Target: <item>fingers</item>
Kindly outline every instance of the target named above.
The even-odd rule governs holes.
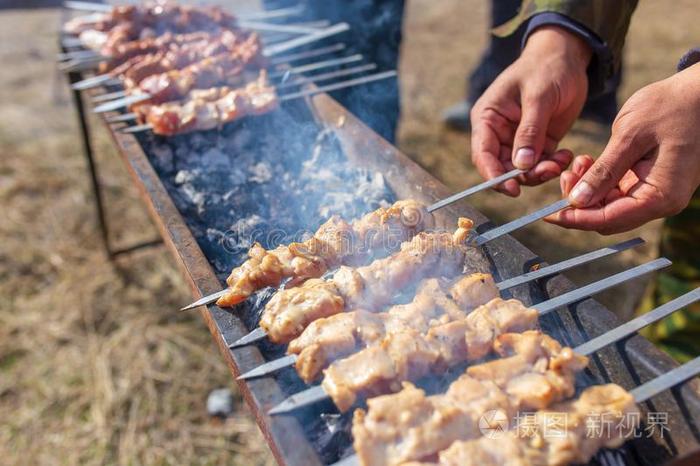
[[[634,229],[655,218],[641,200],[632,197],[624,196],[618,191],[611,193],[610,198],[605,203],[599,206],[588,208],[574,208],[561,211],[545,219],[548,222],[567,228],[598,232],[602,234],[614,234]]]
[[[561,149],[551,155],[545,156],[546,158],[538,162],[536,166],[526,173],[521,178],[521,182],[526,185],[538,185],[557,177],[569,166],[573,157],[572,152],[567,149]]]
[[[626,192],[618,187],[611,189],[600,203],[592,207],[566,209],[548,217],[546,221],[568,228],[597,231],[602,234],[612,234],[632,230],[650,221],[677,213],[685,207],[692,192],[675,198],[672,193],[666,193],[661,191],[655,186],[639,181]]]
[[[613,128],[613,133],[609,142],[602,154],[585,173],[580,180],[569,193],[569,199],[575,207],[585,207],[594,205],[604,199],[607,195],[620,181],[627,171],[653,147],[653,143],[645,137],[643,131],[634,131],[623,129],[623,124],[618,123]]]
[[[575,157],[571,169],[563,172],[560,177],[560,185],[563,196],[567,197],[571,191],[588,169],[593,165],[594,161],[592,157],[588,155],[583,155]]]
[[[520,184],[517,179],[512,179],[504,182],[494,188],[495,190],[512,197],[516,197],[520,195],[521,191]],[[511,149],[507,146],[501,146],[500,155],[500,162],[505,169],[505,171],[509,171],[513,169],[511,161]]]
[[[543,151],[546,139],[548,125],[554,108],[549,99],[544,95],[539,95],[531,97],[524,96],[522,104],[522,115],[515,134],[513,145],[514,150],[513,157],[513,163],[515,167],[522,169],[529,169],[535,166],[539,159]]]
[[[482,120],[474,128],[472,136],[472,161],[480,175],[487,180],[503,174],[506,170],[501,160],[500,154],[503,150],[499,139],[497,133],[489,122]],[[497,189],[505,194],[512,196],[519,196],[519,188],[516,184],[506,182],[501,184]]]

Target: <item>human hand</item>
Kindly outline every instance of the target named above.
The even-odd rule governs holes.
[[[511,196],[519,196],[520,184],[535,185],[556,177],[568,166],[572,158],[571,152],[565,150],[557,151],[558,144],[577,118],[586,99],[588,84],[586,72],[592,51],[583,39],[559,27],[553,26],[543,26],[532,33],[520,57],[500,75],[475,104],[471,112],[472,133],[471,146],[472,160],[482,177],[491,179],[516,167],[529,170],[526,174],[502,184],[496,189]]]
[[[700,183],[700,65],[695,65],[667,79],[650,85],[638,91],[625,103],[613,125],[611,138],[603,153],[595,162],[588,156],[576,157],[571,171],[562,172],[560,181],[563,194],[569,198],[575,208],[562,211],[549,217],[547,221],[569,228],[598,231],[603,234],[611,234],[630,230],[652,220],[677,214],[685,208]]]

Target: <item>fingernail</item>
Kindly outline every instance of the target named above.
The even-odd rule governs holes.
[[[516,167],[522,169],[527,169],[532,167],[535,163],[535,154],[533,149],[527,147],[518,149],[515,155],[514,162],[513,162]]]
[[[570,194],[570,198],[575,205],[580,206],[587,206],[594,194],[594,190],[588,183],[584,181],[580,181],[573,189]]]
[[[542,182],[545,182],[550,180],[558,176],[559,175],[555,172],[547,171],[548,172],[544,172],[540,177],[540,181]]]

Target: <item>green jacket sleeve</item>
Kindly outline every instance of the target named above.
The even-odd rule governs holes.
[[[580,24],[599,37],[611,51],[611,65],[609,75],[619,68],[622,57],[622,50],[632,15],[637,5],[638,0],[523,0],[519,13],[516,17],[504,24],[494,29],[494,34],[502,37],[512,33],[533,16],[542,13],[549,12],[561,14]]]

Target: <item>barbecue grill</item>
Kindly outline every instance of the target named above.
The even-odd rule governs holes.
[[[250,216],[251,211],[263,211],[280,219],[287,232],[302,228],[312,232],[318,225],[317,205],[312,201],[309,206],[291,205],[296,199],[281,189],[259,187],[270,182],[269,173],[260,173],[260,181],[240,183],[240,189],[230,194],[227,183],[233,183],[225,171],[233,166],[244,167],[261,163],[276,174],[286,173],[304,182],[279,185],[295,187],[300,195],[323,195],[324,183],[312,175],[331,163],[338,167],[335,180],[343,178],[345,192],[354,193],[356,183],[367,187],[354,203],[342,205],[359,213],[373,209],[378,198],[412,198],[430,204],[449,195],[447,188],[362,123],[325,93],[284,104],[279,112],[231,124],[222,130],[163,139],[149,134],[126,134],[118,130],[124,124],[105,122],[116,114],[104,113],[101,117],[165,242],[183,272],[196,298],[219,291],[231,266],[240,261],[244,251],[240,235],[229,236],[220,223],[222,218],[230,224]],[[330,405],[306,407],[290,416],[267,416],[268,409],[306,387],[290,368],[270,377],[237,382],[278,463],[291,466],[331,464],[351,452],[352,443],[348,427],[351,414],[337,415]],[[668,431],[627,442],[622,449],[599,454],[594,462],[604,464],[656,465],[696,449],[700,440],[700,386],[694,381],[681,388],[668,391],[642,406],[650,411],[668,413]],[[212,305],[199,310],[234,377],[283,355],[281,348],[265,342],[232,350],[227,347],[254,328],[270,292],[263,291],[232,310],[225,310]],[[596,353],[579,384],[614,382],[630,389],[677,366],[673,361],[640,336],[633,336]],[[593,299],[587,299],[541,318],[542,329],[567,346],[576,346],[618,325],[615,315]],[[478,267],[491,272],[497,280],[520,275],[543,261],[513,238],[506,235],[483,246]],[[564,277],[559,275],[507,290],[505,295],[531,305],[562,294],[575,286]],[[462,201],[435,212],[438,225],[450,229],[459,216],[473,218],[479,233],[494,227],[485,216]],[[263,241],[289,242],[289,238],[273,235],[272,227],[264,222],[256,225]],[[75,94],[88,156],[92,160],[81,94]],[[313,161],[314,150],[328,156],[306,165],[300,164],[300,154]],[[84,95],[92,97],[118,88],[88,90]],[[70,73],[72,83],[83,78],[77,73]],[[227,210],[220,206],[228,204],[236,207]]]

